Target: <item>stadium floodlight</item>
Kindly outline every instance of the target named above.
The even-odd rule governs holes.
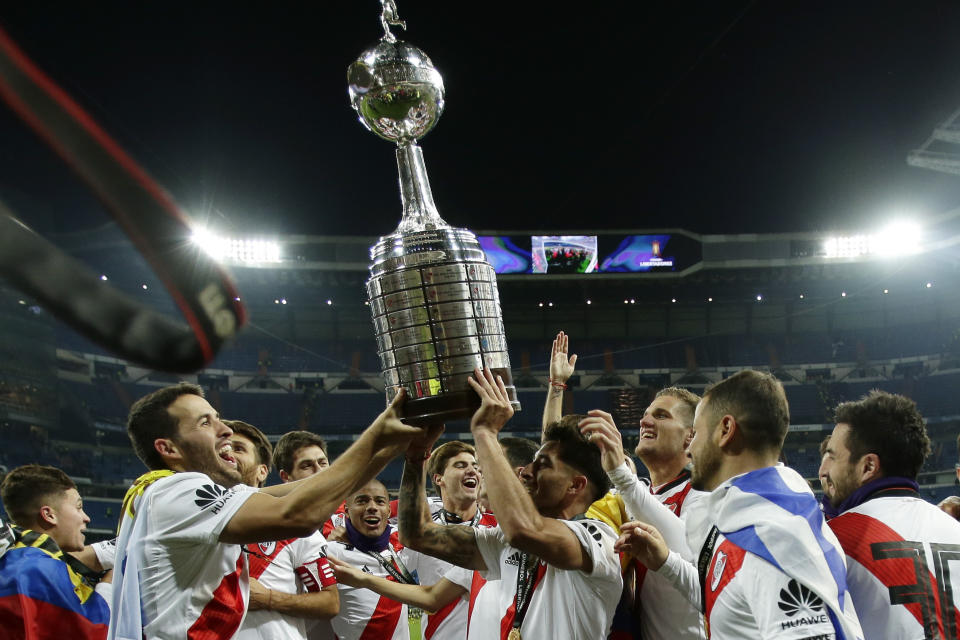
[[[888,257],[899,257],[913,254],[921,251],[922,229],[918,223],[903,220],[894,222],[873,234],[860,234],[848,236],[840,236],[828,237],[824,242],[823,251],[825,258],[854,258],[866,256]]]
[[[239,263],[269,263],[281,261],[280,245],[277,241],[259,238],[233,238],[216,234],[205,228],[196,228],[191,240],[217,261]]]

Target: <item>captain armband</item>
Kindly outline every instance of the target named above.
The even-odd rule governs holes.
[[[306,563],[294,570],[308,592],[318,592],[325,587],[337,584],[337,580],[332,567],[326,557],[319,557],[314,560]]]

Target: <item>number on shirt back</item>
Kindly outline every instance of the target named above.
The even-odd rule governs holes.
[[[904,558],[912,560],[916,579],[913,584],[888,586],[891,604],[915,604],[919,605],[926,640],[959,640],[949,562],[960,560],[960,544],[930,544],[935,566],[935,579],[928,566],[923,543],[910,541],[873,542],[870,546],[874,560]]]

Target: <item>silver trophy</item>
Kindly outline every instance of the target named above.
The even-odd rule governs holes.
[[[348,67],[349,96],[362,124],[373,133],[398,145],[396,152],[403,209],[400,225],[392,234],[382,237],[370,250],[372,263],[367,288],[388,402],[404,387],[407,391],[403,420],[411,424],[430,424],[471,416],[480,400],[466,382],[476,368],[488,367],[503,379],[515,410],[520,409],[512,379],[495,274],[472,232],[450,226],[439,216],[431,191],[418,139],[431,130],[444,110],[443,80],[423,50],[395,38],[389,26],[406,26],[399,20],[394,0],[381,0],[384,37]]]

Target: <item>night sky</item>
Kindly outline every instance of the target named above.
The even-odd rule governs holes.
[[[960,206],[960,177],[906,166],[905,156],[960,105],[960,3],[955,0],[749,1],[560,3],[397,0],[409,28],[395,33],[426,51],[445,78],[447,108],[437,127],[421,141],[440,214],[451,224],[482,230],[555,230],[681,227],[704,234],[872,228],[897,215],[929,216]],[[345,68],[381,35],[377,0],[343,0],[246,8],[235,2],[29,3],[4,10],[0,25],[151,172],[193,216],[229,232],[376,235],[393,231],[401,215],[392,145],[363,129],[348,104]],[[0,108],[0,196],[24,221],[50,237],[105,224],[108,216],[62,164],[6,108]]]

